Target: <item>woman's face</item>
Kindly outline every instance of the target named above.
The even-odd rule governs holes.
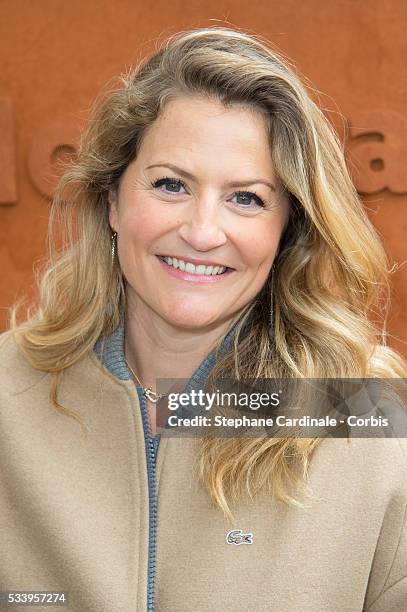
[[[127,281],[128,306],[160,318],[175,327],[186,329],[212,327],[234,320],[241,310],[258,294],[268,277],[289,212],[289,206],[273,167],[265,120],[258,111],[241,106],[226,109],[218,102],[199,97],[182,97],[168,103],[161,114],[145,133],[137,158],[130,163],[121,177],[118,188],[109,192],[111,226],[118,234],[118,255],[122,271]]]

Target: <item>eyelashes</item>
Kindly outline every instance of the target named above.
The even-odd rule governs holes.
[[[248,191],[235,191],[234,195],[247,197],[254,200],[256,204],[254,206],[252,205],[238,204],[239,207],[247,209],[261,208],[265,208],[266,205],[264,201],[256,192]],[[181,179],[168,177],[163,177],[158,179],[151,183],[152,188],[158,188],[167,183],[175,185],[178,187],[182,187],[187,190],[186,184]],[[178,191],[172,191],[175,195],[181,193]],[[166,193],[172,193],[168,191],[167,191]]]

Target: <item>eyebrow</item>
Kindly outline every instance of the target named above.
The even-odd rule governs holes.
[[[254,184],[259,183],[263,184],[269,187],[272,191],[276,190],[275,186],[270,182],[264,179],[260,178],[250,179],[242,181],[237,181],[231,182],[226,185],[228,187],[238,187],[250,185]],[[196,177],[187,171],[180,168],[175,165],[167,163],[163,163],[161,164],[155,164],[147,166],[146,169],[149,169],[157,167],[164,167],[168,168],[192,181],[196,181]]]

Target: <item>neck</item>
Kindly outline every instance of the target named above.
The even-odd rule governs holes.
[[[236,316],[233,321],[228,320],[216,327],[208,329],[191,330],[179,329],[173,327],[153,313],[143,313],[144,309],[138,308],[137,313],[127,310],[125,317],[125,330],[124,347],[126,360],[137,375],[144,387],[156,388],[156,378],[189,379],[207,355],[213,350],[220,339],[224,337],[238,317]]]

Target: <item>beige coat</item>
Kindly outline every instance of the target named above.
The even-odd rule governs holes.
[[[163,434],[157,458],[158,513],[157,551],[154,587],[156,612],[361,612],[407,612],[407,548],[406,507],[407,497],[406,440],[394,439],[327,439],[317,448],[311,464],[310,483],[315,498],[302,510],[265,497],[235,506],[236,528],[252,535],[253,544],[227,544],[226,535],[232,528],[194,479],[192,467],[197,440],[168,438]],[[77,422],[52,410],[48,398],[48,374],[34,370],[19,353],[11,337],[0,337],[0,591],[25,590],[67,592],[70,605],[60,609],[78,612],[146,612],[149,527],[148,490],[145,445],[138,395],[132,381],[116,380],[92,353],[66,371],[61,398],[63,404],[80,412],[89,429],[88,439],[83,438]],[[12,610],[47,610],[56,608],[15,606]]]

